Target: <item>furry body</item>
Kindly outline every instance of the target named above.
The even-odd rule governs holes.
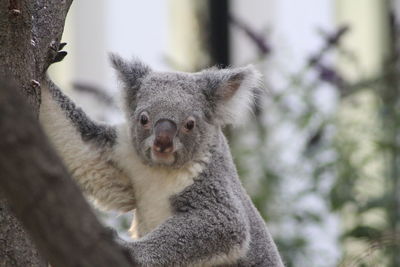
[[[46,84],[43,89],[40,119],[47,133],[81,188],[101,206],[107,209],[126,211],[136,209],[132,232],[136,240],[125,244],[134,261],[144,266],[283,266],[282,261],[264,222],[240,183],[226,140],[220,128],[234,118],[233,111],[252,85],[253,69],[221,70],[209,70],[196,74],[174,73],[157,73],[138,61],[129,63],[115,57],[113,62],[125,86],[125,108],[127,123],[114,127],[94,123],[57,88]],[[159,122],[167,119],[177,128],[173,138],[174,150],[171,154],[173,161],[164,161],[154,153],[154,130]],[[195,121],[197,127],[189,130],[184,126],[189,119]]]

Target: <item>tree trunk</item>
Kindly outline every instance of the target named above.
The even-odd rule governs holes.
[[[49,65],[56,59],[66,16],[72,0],[2,0],[0,4],[0,78],[12,80],[12,84],[0,81],[0,185],[3,194],[8,198],[10,206],[0,195],[0,266],[45,266],[46,262],[42,259],[19,223],[10,212],[10,207],[28,232],[42,255],[54,266],[132,266],[123,250],[114,243],[111,236],[100,224],[49,143],[37,120],[40,101],[40,84],[46,82],[45,74]]]
[[[27,236],[22,226],[9,209],[6,199],[2,196],[0,196],[0,266],[46,266],[45,261],[40,256],[37,250],[33,245],[31,241]]]

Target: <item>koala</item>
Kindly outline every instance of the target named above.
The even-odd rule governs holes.
[[[116,55],[111,55],[111,61],[117,72],[123,88],[123,110],[127,121],[119,125],[112,126],[94,122],[50,81],[42,86],[42,99],[39,117],[45,131],[64,161],[76,181],[86,195],[102,208],[125,212],[135,210],[131,231],[135,241],[129,242],[122,241],[133,261],[140,266],[283,266],[282,260],[262,218],[241,184],[225,137],[222,131],[223,126],[235,122],[249,104],[258,85],[259,73],[251,66],[228,69],[211,68],[195,73],[173,72],[156,72],[137,59],[128,62]]]

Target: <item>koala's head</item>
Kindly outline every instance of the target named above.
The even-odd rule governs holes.
[[[134,147],[139,155],[146,164],[168,166],[174,168],[179,168],[194,160],[201,160],[210,148],[222,126],[236,121],[244,111],[253,98],[253,93],[259,82],[259,74],[252,66],[230,69],[209,69],[196,73],[168,72],[154,72],[146,65],[136,59],[128,62],[113,54],[111,58],[114,67],[117,71],[124,87],[124,107],[130,128],[130,137]]]

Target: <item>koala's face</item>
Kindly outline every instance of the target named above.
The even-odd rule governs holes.
[[[243,112],[243,108],[250,102],[254,88],[258,81],[258,72],[252,67],[220,70],[210,69],[198,73],[162,72],[154,72],[140,61],[126,62],[117,56],[112,56],[112,62],[124,84],[125,109],[130,127],[132,143],[138,154],[146,164],[167,166],[173,168],[179,168],[190,162],[202,160],[218,137],[220,127],[237,119]]]
[[[201,160],[210,141],[210,134],[214,132],[215,127],[208,118],[210,112],[204,95],[196,93],[200,91],[201,82],[194,76],[189,74],[175,73],[150,73],[142,82],[134,98],[131,98],[127,103],[127,110],[132,132],[132,141],[138,153],[145,162],[151,165],[163,165],[178,168],[194,160]]]

